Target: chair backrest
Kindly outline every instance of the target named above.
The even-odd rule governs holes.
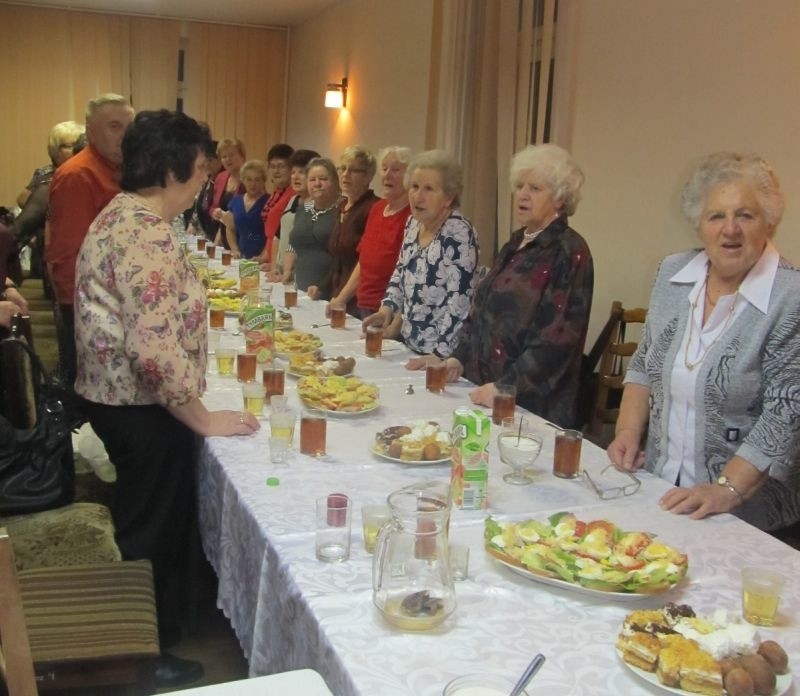
[[[38,694],[31,651],[23,609],[20,589],[16,573],[12,543],[4,527],[0,529],[0,605],[0,659],[4,678],[10,696],[34,696]]]
[[[614,425],[619,415],[619,405],[623,388],[623,381],[628,360],[636,351],[641,330],[646,319],[647,310],[643,308],[624,309],[621,302],[613,301],[611,311],[611,328],[605,348],[603,349],[598,370],[596,395],[586,436],[597,444],[604,445],[611,439],[606,432],[606,426]],[[639,324],[638,331],[631,330],[630,324]]]
[[[159,653],[156,612],[151,563],[146,560],[113,562],[16,571],[11,541],[5,528],[0,528],[0,657],[5,665],[4,674],[10,696],[36,696],[39,691],[74,689],[137,684],[140,693],[153,693],[153,660]]]

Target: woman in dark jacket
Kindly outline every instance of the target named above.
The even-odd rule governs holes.
[[[515,207],[518,220],[523,225],[501,249],[492,268],[476,290],[472,309],[447,364],[449,380],[453,381],[462,375],[480,386],[470,393],[472,402],[491,407],[496,391],[495,384],[516,385],[518,404],[536,414],[563,427],[574,426],[580,368],[592,301],[593,285],[593,265],[591,253],[584,239],[568,225],[568,216],[575,212],[584,178],[582,171],[567,152],[558,146],[547,144],[525,148],[514,156],[511,167],[511,182],[515,192]]]

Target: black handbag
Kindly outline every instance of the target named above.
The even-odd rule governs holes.
[[[0,387],[2,391],[2,412],[0,416],[0,515],[22,514],[61,507],[72,502],[74,497],[74,464],[71,433],[72,420],[66,406],[66,390],[45,371],[38,357],[25,341],[15,337],[0,340]]]

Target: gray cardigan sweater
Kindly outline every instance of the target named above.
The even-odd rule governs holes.
[[[697,368],[696,403],[695,481],[714,482],[731,456],[739,455],[761,471],[769,470],[769,480],[756,495],[733,511],[738,517],[764,530],[778,529],[800,521],[800,270],[781,257],[778,266],[766,315],[748,303]],[[643,339],[629,365],[625,380],[650,388],[651,402],[646,457],[646,468],[660,476],[667,459],[667,432],[671,373],[689,317],[688,296],[694,283],[669,282],[699,251],[694,250],[669,256],[662,261],[653,287]]]

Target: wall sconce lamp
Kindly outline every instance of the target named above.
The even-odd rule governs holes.
[[[348,81],[347,77],[343,77],[341,83],[328,83],[327,86],[325,96],[325,108],[341,108],[346,107],[347,92],[348,86]]]

